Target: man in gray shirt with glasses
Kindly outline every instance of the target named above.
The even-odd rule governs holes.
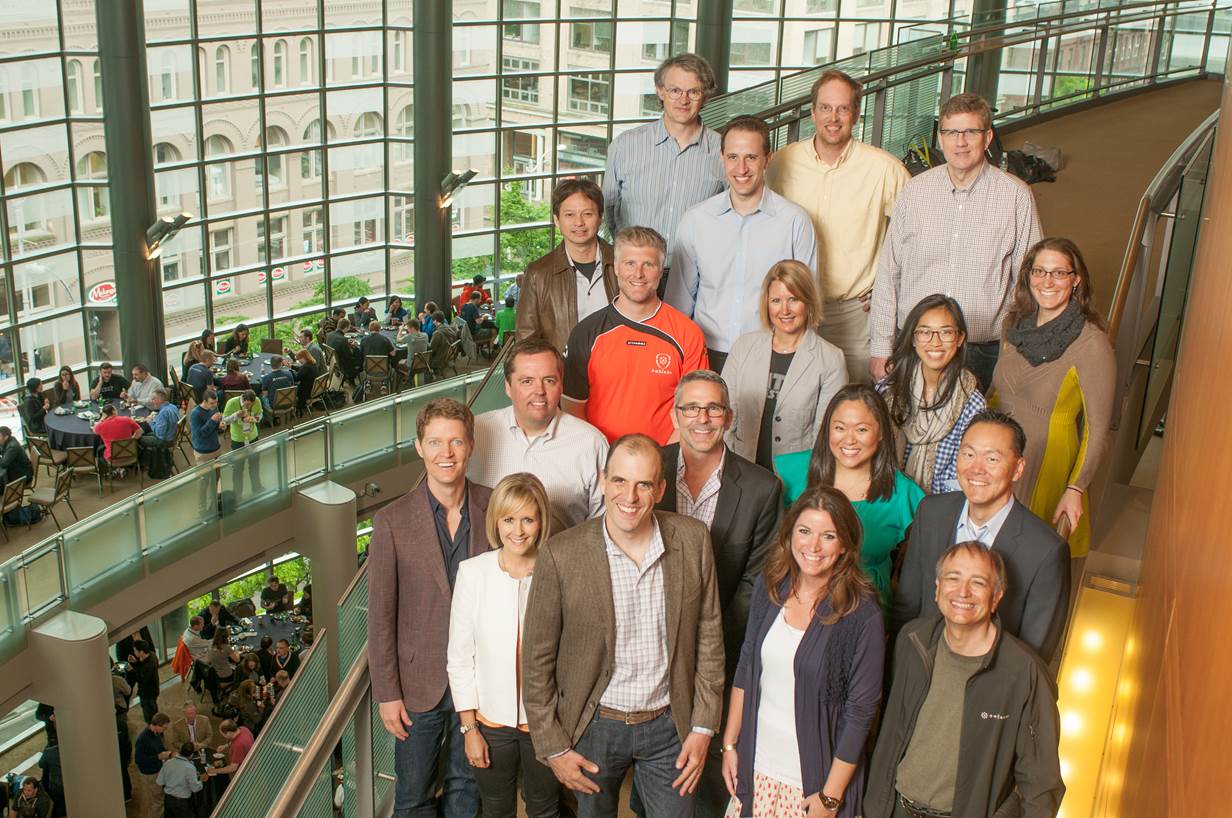
[[[710,64],[697,54],[686,53],[666,59],[654,72],[655,90],[664,111],[660,118],[616,136],[609,148],[603,183],[606,222],[612,237],[627,226],[653,227],[667,242],[667,260],[672,259],[675,229],[688,209],[727,188],[719,134],[703,125],[699,113],[717,86]],[[666,268],[658,289],[661,298],[670,272]]]

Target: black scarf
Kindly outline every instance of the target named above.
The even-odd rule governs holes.
[[[1022,317],[1016,325],[1007,331],[1006,338],[1031,366],[1035,367],[1045,362],[1058,359],[1081,333],[1086,323],[1086,318],[1076,299],[1072,297],[1062,314],[1037,327],[1035,313]]]

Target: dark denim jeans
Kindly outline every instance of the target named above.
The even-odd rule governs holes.
[[[463,738],[459,732],[460,722],[447,689],[442,700],[429,711],[409,713],[412,723],[406,739],[395,741],[395,782],[394,818],[435,818],[438,814],[438,801],[436,794],[438,775],[438,761],[443,754],[446,763],[443,800],[439,812],[445,818],[476,818],[480,803],[478,789],[465,756]]]
[[[670,786],[680,772],[674,767],[682,746],[669,710],[657,718],[644,724],[632,725],[595,716],[576,747],[577,751],[599,767],[599,773],[589,776],[600,786],[600,792],[593,795],[578,793],[578,818],[611,818],[616,815],[620,788],[629,767],[633,767],[634,782],[645,814],[648,818],[691,818],[694,808],[694,795],[682,796]]]
[[[483,807],[483,818],[515,818],[517,814],[517,796],[519,778],[528,818],[556,818],[559,813],[560,791],[561,787],[550,768],[537,760],[529,733],[510,727],[493,728],[484,725],[478,728],[488,745],[489,767],[472,769],[478,785]]]

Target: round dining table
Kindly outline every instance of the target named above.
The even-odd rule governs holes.
[[[92,431],[92,423],[97,421],[80,417],[79,413],[90,412],[97,416],[101,415],[100,403],[96,401],[75,403],[70,414],[58,414],[54,411],[49,411],[44,418],[48,433],[48,443],[53,450],[64,451],[70,448],[95,447],[103,441]],[[117,414],[131,417],[139,422],[147,418],[149,410],[142,405],[128,406],[118,400],[107,401],[117,407]]]
[[[271,371],[270,362],[274,353],[255,352],[245,356],[238,357],[241,372],[247,374],[250,382],[254,387],[260,384],[262,377]],[[225,359],[221,359],[212,368],[213,374],[218,378],[223,377],[226,373]]]

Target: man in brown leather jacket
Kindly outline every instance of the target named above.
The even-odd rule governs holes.
[[[614,268],[612,247],[597,236],[604,210],[602,190],[591,179],[575,178],[562,181],[554,190],[551,199],[553,220],[563,240],[554,250],[533,262],[526,268],[516,313],[516,336],[518,340],[531,337],[543,337],[563,352],[570,332],[581,319],[609,304],[618,291]]]

